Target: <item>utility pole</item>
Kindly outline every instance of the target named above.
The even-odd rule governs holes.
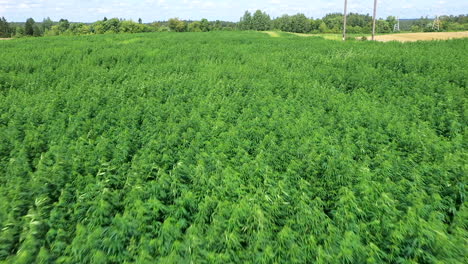
[[[343,41],[347,40],[346,39],[346,32],[347,16],[347,0],[345,0],[344,5],[344,12],[343,29]]]
[[[375,34],[376,22],[377,4],[377,0],[374,0],[374,4],[373,19],[372,35],[372,39],[374,42],[375,38]]]
[[[433,23],[432,28],[434,30],[440,31],[440,23],[441,25],[440,21],[439,16],[436,16],[436,17]]]
[[[395,32],[399,32],[400,30],[400,21],[398,16],[397,19],[396,17],[397,22],[394,26],[394,27],[393,31]]]

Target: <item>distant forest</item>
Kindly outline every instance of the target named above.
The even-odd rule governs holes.
[[[174,18],[164,21],[144,23],[140,18],[137,22],[118,18],[105,19],[92,23],[71,22],[65,18],[58,21],[53,21],[49,18],[45,18],[42,22],[37,22],[32,17],[23,22],[8,22],[5,17],[0,18],[0,38],[34,36],[32,37],[46,36],[124,33],[159,32],[169,31],[180,32],[202,32],[222,30],[255,30],[259,31],[272,30],[278,30],[286,32],[305,33],[338,33],[342,31],[343,13],[332,13],[318,19],[310,18],[301,13],[294,15],[285,15],[275,18],[260,10],[253,13],[246,11],[239,22],[215,21],[209,21],[205,19],[198,21],[191,21]],[[438,26],[434,26],[434,20],[427,17],[422,17],[418,19],[399,19],[399,31],[423,32],[446,31],[463,31],[468,30],[468,15],[461,15],[455,16],[439,16],[440,22]],[[348,33],[355,34],[370,34],[372,25],[372,17],[368,14],[349,13],[348,18]],[[389,33],[398,31],[397,25],[398,21],[396,17],[390,16],[385,19],[377,19],[377,33]]]

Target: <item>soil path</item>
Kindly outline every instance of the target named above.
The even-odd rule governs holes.
[[[376,38],[377,41],[386,42],[390,41],[409,42],[421,41],[440,40],[445,40],[459,38],[468,38],[468,30],[463,32],[436,32],[414,33],[403,33],[383,35],[377,35]],[[337,40],[341,40],[341,35],[337,34],[313,34],[293,33],[289,33],[297,36],[308,37],[318,36],[322,37],[326,39]],[[272,31],[264,32],[272,37],[280,37],[279,33]],[[372,38],[369,36],[365,36],[370,40]],[[362,37],[358,37],[359,40]]]
[[[280,37],[280,35],[276,32],[270,31],[266,31],[264,32],[272,37]]]
[[[423,40],[425,41],[432,40],[444,40],[458,38],[468,38],[468,31],[464,32],[438,32],[416,33],[404,33],[398,34],[382,35],[376,36],[376,40],[385,42],[390,41],[411,42]]]

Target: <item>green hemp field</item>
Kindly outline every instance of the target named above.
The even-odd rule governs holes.
[[[205,33],[157,33],[31,38],[0,41],[0,263],[409,263],[466,263],[468,253],[467,162],[467,119],[468,39],[409,43],[357,41],[344,42],[287,35],[275,38],[257,32],[209,32]]]

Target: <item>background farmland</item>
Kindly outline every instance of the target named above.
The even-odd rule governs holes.
[[[0,218],[0,263],[397,263],[463,263],[467,256],[466,149],[466,127],[467,39],[421,43],[342,42],[288,35],[272,39],[268,34],[249,32],[178,33],[103,35],[10,40],[0,42]]]

